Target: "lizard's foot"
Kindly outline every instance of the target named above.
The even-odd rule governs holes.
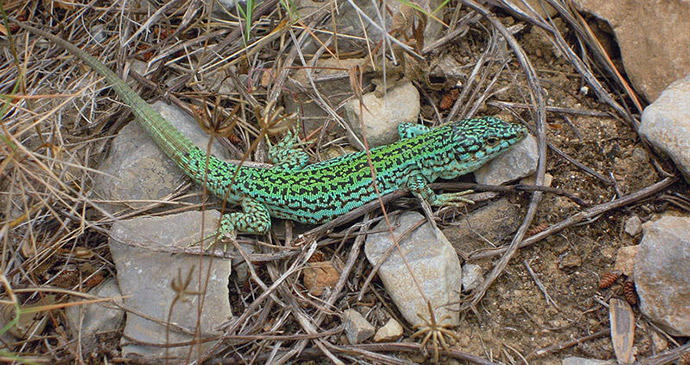
[[[269,231],[271,224],[268,208],[262,203],[249,198],[245,198],[240,202],[244,212],[237,212],[225,214],[221,217],[219,228],[195,244],[206,242],[207,238],[211,240],[210,244],[202,248],[208,249],[218,242],[223,236],[229,236],[233,241],[237,232],[242,232],[252,234],[264,234]],[[227,250],[227,241],[224,244],[224,250]]]
[[[226,238],[232,240],[236,239],[236,233],[234,229],[228,231],[224,231],[222,225],[218,229],[202,238],[191,243],[190,247],[198,246],[202,246],[203,251],[209,250],[218,243],[222,241],[223,243],[223,251],[228,251],[227,240],[223,240]]]
[[[410,337],[412,338],[423,337],[421,344],[421,348],[426,351],[427,344],[430,339],[433,349],[433,362],[438,364],[439,356],[439,344],[442,349],[446,350],[453,342],[457,342],[457,336],[455,332],[449,329],[453,325],[446,323],[447,324],[442,324],[436,321],[434,312],[431,309],[430,303],[426,303],[430,311],[430,319],[428,320],[420,314],[416,314],[426,323],[415,325],[412,329],[418,330]],[[445,322],[446,319],[450,318],[450,313],[441,318],[439,322]]]
[[[466,190],[461,192],[453,193],[449,193],[437,195],[435,200],[432,205],[439,206],[447,206],[460,207],[466,204],[475,204],[475,202],[463,196],[470,194],[474,192],[473,190]]]

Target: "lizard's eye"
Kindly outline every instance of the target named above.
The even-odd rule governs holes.
[[[490,137],[486,139],[485,143],[490,146],[494,146],[498,144],[499,140],[498,138],[494,137]]]

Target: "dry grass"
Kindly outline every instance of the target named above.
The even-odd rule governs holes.
[[[299,89],[308,100],[327,112],[328,122],[303,134],[309,155],[319,159],[329,146],[344,146],[343,131],[347,127],[339,114],[341,104],[334,104],[316,87],[321,79],[297,85],[291,75],[298,69],[311,69],[317,58],[364,56],[362,71],[381,74],[382,58],[396,58],[404,66],[397,71],[415,82],[423,92],[425,118],[440,122],[500,110],[528,123],[542,143],[547,140],[544,81],[534,69],[534,62],[514,35],[523,26],[542,27],[548,40],[601,102],[592,108],[611,113],[636,131],[642,103],[621,76],[578,14],[559,2],[554,2],[572,33],[566,36],[552,23],[533,13],[525,13],[499,1],[492,11],[470,0],[451,3],[442,39],[424,48],[411,20],[399,20],[386,43],[369,41],[359,52],[340,51],[339,42],[329,38],[333,8],[329,2],[318,3],[313,13],[299,15],[276,0],[259,3],[252,22],[215,19],[204,1],[182,0],[157,8],[130,2],[124,8],[117,2],[9,1],[3,3],[7,15],[51,30],[90,53],[103,56],[109,67],[136,79],[138,91],[146,100],[164,99],[189,111],[209,133],[223,140],[237,160],[265,161],[265,138],[281,133],[271,122],[259,123],[256,115],[270,115]],[[0,25],[4,46],[0,70],[1,110],[0,153],[0,231],[5,318],[17,318],[18,313],[38,313],[39,324],[17,337],[4,336],[3,358],[39,362],[93,362],[118,360],[119,333],[109,334],[93,352],[84,354],[77,339],[70,337],[63,309],[69,299],[91,300],[84,293],[115,273],[107,245],[107,230],[112,220],[152,213],[153,208],[172,205],[167,198],[141,209],[108,214],[91,193],[92,180],[112,138],[132,116],[100,79],[69,55],[45,41],[18,31],[9,24],[12,36]],[[359,361],[367,363],[403,363],[399,354],[424,352],[416,344],[347,345],[342,340],[337,311],[370,301],[372,310],[398,316],[396,310],[388,305],[381,285],[364,286],[368,264],[360,252],[365,233],[380,214],[377,201],[345,218],[361,220],[347,227],[330,224],[312,229],[304,238],[291,237],[247,258],[253,274],[247,282],[232,281],[234,321],[203,358],[227,362],[308,361]],[[436,108],[441,95],[424,82],[429,60],[448,50],[465,54],[470,65],[459,94],[447,112]],[[343,259],[342,275],[336,287],[320,299],[307,295],[298,277],[313,252],[298,243],[319,243],[318,253]],[[535,220],[543,192],[533,192],[522,225],[481,288],[464,303],[463,309],[475,309],[525,243],[525,233]],[[335,77],[350,85],[352,99],[371,89],[362,87],[360,71],[343,67]],[[520,356],[502,354],[488,360],[451,349],[442,355],[476,363],[519,362]],[[536,232],[529,245],[570,226],[566,216]],[[485,43],[473,49],[458,49],[454,42],[465,36]],[[542,180],[547,167],[546,143],[541,144],[537,182]],[[148,73],[138,76],[128,67],[134,58],[147,64]],[[221,78],[232,84],[234,91],[223,95],[211,80]],[[613,204],[587,210],[587,219],[621,206]],[[493,104],[487,112],[486,101],[507,93],[512,104]],[[578,39],[591,59],[584,61],[573,49],[573,39]],[[516,26],[506,27],[500,22],[512,11]],[[594,175],[593,179],[611,191],[607,176]],[[579,114],[579,110],[562,110],[554,113]],[[419,21],[435,21],[410,12]],[[307,42],[318,47],[305,54]],[[674,182],[667,180],[650,195]],[[637,202],[641,197],[624,201],[626,206]],[[252,236],[242,240],[259,244]]]

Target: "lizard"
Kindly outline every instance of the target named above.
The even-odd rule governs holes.
[[[527,136],[527,129],[520,124],[510,123],[494,117],[482,117],[451,122],[435,128],[413,123],[401,123],[398,128],[399,140],[393,143],[319,162],[309,164],[306,152],[295,147],[299,138],[292,130],[278,143],[270,147],[269,158],[276,164],[270,168],[248,167],[225,162],[205,152],[179,131],[102,62],[71,43],[53,34],[17,21],[20,28],[45,38],[84,62],[105,80],[132,111],[135,117],[162,151],[170,158],[193,180],[221,199],[241,207],[242,211],[224,214],[214,235],[243,233],[254,234],[266,234],[271,226],[271,217],[312,224],[324,223],[395,190],[407,189],[418,198],[426,200],[432,206],[459,205],[468,200],[462,197],[467,192],[437,194],[427,185],[440,178],[452,179],[473,171],[507,150]]]

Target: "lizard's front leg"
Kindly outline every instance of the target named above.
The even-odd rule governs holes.
[[[309,157],[307,153],[301,149],[297,148],[298,142],[297,131],[290,130],[282,140],[269,148],[268,156],[271,161],[275,164],[273,168],[277,169],[294,170],[292,171],[300,170],[307,165]]]
[[[463,196],[473,192],[472,190],[468,190],[456,193],[436,194],[427,184],[426,178],[420,172],[412,172],[408,178],[407,182],[407,186],[412,193],[417,197],[423,199],[433,206],[452,206],[459,207],[468,204],[474,204],[474,201],[463,197]]]
[[[205,242],[208,238],[213,241],[207,246],[203,248],[209,249],[221,237],[228,235],[234,238],[238,232],[253,234],[264,234],[268,232],[271,226],[270,214],[267,207],[262,203],[251,198],[243,198],[240,203],[243,211],[225,214],[221,217],[219,229],[204,237],[200,242]],[[199,242],[192,244],[195,245]]]

